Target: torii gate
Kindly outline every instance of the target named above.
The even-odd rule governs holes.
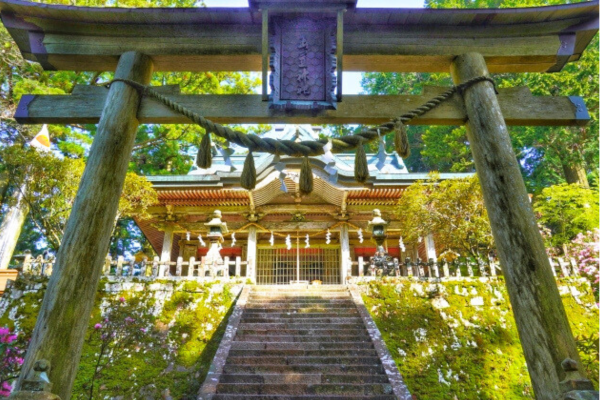
[[[180,95],[172,86],[156,89],[205,117],[222,123],[382,123],[430,99],[429,92],[419,96],[341,96],[341,67],[348,71],[450,72],[456,84],[496,72],[556,72],[579,57],[598,30],[598,2],[522,9],[451,10],[413,9],[356,9],[356,0],[250,0],[250,8],[228,9],[129,9],[91,8],[45,5],[16,0],[0,0],[0,16],[26,59],[39,62],[46,70],[116,71],[115,77],[148,85],[153,70],[180,71],[263,71],[263,96]],[[480,81],[411,124],[465,124],[533,386],[537,399],[554,400],[561,395],[560,381],[566,376],[560,364],[567,358],[579,361],[576,347],[511,144],[506,125],[583,125],[589,118],[581,97],[533,97],[526,88],[500,90],[497,96],[491,83]],[[100,123],[89,157],[23,367],[19,387],[38,359],[51,361],[52,392],[69,399],[78,363],[137,128],[140,123],[185,123],[190,121],[121,81],[109,87],[77,87],[70,96],[23,96],[15,116],[20,123]],[[268,95],[268,69],[273,70],[272,93]]]

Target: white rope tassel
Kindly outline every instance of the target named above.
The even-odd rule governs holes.
[[[399,246],[402,252],[405,252],[406,250],[405,246],[403,242],[403,238],[401,236],[399,239]]]
[[[235,233],[234,231],[231,236],[232,244],[231,242],[231,247],[234,247],[236,242]]]
[[[306,242],[305,248],[310,248],[310,243],[309,236],[307,233],[305,240],[305,244]]]
[[[190,233],[191,232],[186,232],[186,240],[189,241],[190,241],[191,236]]]
[[[198,237],[199,242],[202,247],[206,247],[206,243],[203,240],[201,234],[199,234]]]
[[[288,250],[290,250],[292,248],[291,237],[289,233],[288,236],[286,238],[285,242],[287,249]]]
[[[269,240],[270,245],[273,246],[274,246],[275,239],[274,238],[273,232],[271,232],[271,236]]]
[[[327,229],[326,238],[326,244],[330,244],[331,240],[331,233],[329,229]]]
[[[358,235],[359,243],[361,243],[362,244],[364,240],[363,237],[362,230],[361,227],[358,231]]]

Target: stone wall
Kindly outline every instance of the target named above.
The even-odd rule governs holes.
[[[214,282],[184,281],[180,282],[155,280],[151,282],[133,278],[108,278],[101,281],[97,295],[96,302],[85,343],[72,399],[193,399],[203,381],[224,332],[228,312],[244,284],[240,281]],[[0,300],[0,327],[8,327],[18,332],[20,342],[24,348],[32,332],[47,282],[45,278],[19,279]]]
[[[365,304],[377,324],[405,382],[416,399],[455,400],[484,399],[489,400],[520,399],[534,399],[531,384],[504,282],[500,279],[478,278],[461,278],[437,282],[402,278],[358,282],[358,288],[362,291]],[[598,386],[598,307],[588,280],[560,277],[557,282],[589,378]]]

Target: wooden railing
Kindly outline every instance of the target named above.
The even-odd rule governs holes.
[[[451,262],[440,261],[432,259],[426,262],[419,259],[412,261],[408,258],[403,262],[398,262],[391,275],[408,277],[427,278],[468,277],[494,277],[503,275],[499,263],[495,260],[491,260],[487,262],[482,261],[478,262],[466,259],[457,259]],[[560,277],[579,276],[579,270],[576,262],[572,257],[567,260],[562,257],[550,257],[549,259],[552,271],[555,277]],[[352,263],[352,269],[350,275],[354,277],[361,276],[377,276],[381,274],[373,264],[362,256]]]
[[[239,256],[232,259],[224,256],[222,264],[207,264],[204,257],[197,261],[193,256],[186,262],[179,256],[176,262],[166,261],[160,261],[159,256],[151,260],[145,258],[140,261],[133,259],[127,260],[122,256],[113,259],[110,255],[106,257],[102,272],[104,276],[115,276],[166,279],[172,278],[185,279],[220,279],[232,277],[246,277],[247,261],[242,261]],[[54,257],[45,257],[41,255],[34,257],[29,253],[14,258],[21,260],[18,269],[25,275],[50,276],[55,263]]]

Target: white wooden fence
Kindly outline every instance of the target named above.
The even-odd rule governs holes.
[[[113,259],[110,255],[106,257],[102,273],[106,276],[131,276],[152,279],[168,279],[172,278],[196,280],[203,279],[222,279],[232,277],[246,277],[247,261],[242,261],[239,256],[232,259],[224,256],[222,264],[207,264],[204,257],[197,261],[193,256],[186,262],[179,256],[176,262],[162,261],[157,256],[152,260],[145,258],[140,261],[133,259],[127,260],[122,256]],[[27,275],[50,276],[55,263],[55,257],[45,257],[41,255],[34,257],[29,253],[14,258],[23,259],[19,266],[20,272]]]
[[[419,259],[415,262],[407,258],[405,262],[399,262],[396,271],[392,272],[392,276],[399,276],[425,278],[466,277],[494,277],[502,275],[502,271],[498,262],[495,260],[475,262],[464,259],[458,259],[452,262],[439,261],[432,259],[426,262]],[[555,277],[560,277],[579,276],[579,270],[576,261],[572,258],[566,259],[562,257],[549,257],[551,269]],[[361,256],[352,265],[350,276],[376,276],[378,273],[376,269],[368,260]]]

